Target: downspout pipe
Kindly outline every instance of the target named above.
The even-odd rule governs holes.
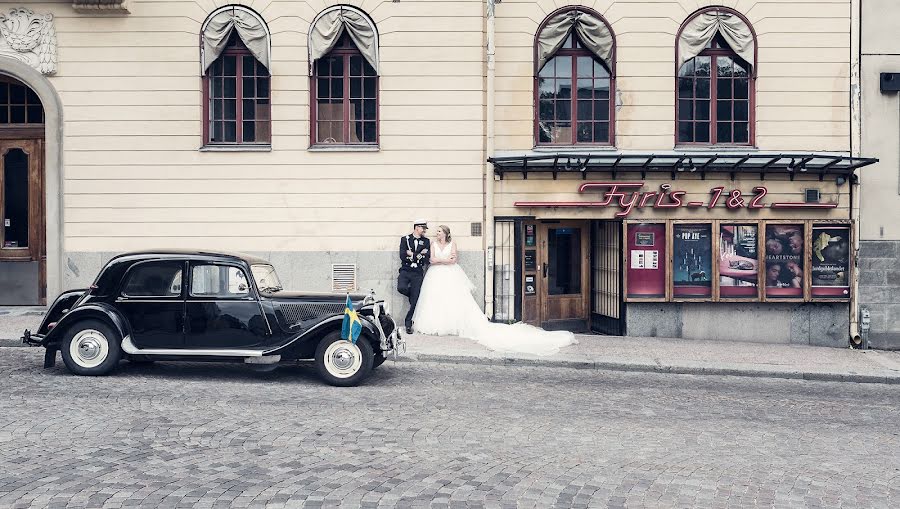
[[[493,156],[495,149],[495,6],[495,0],[486,0],[486,53],[485,57],[486,67],[485,88],[486,92],[485,103],[485,133],[484,182],[484,226],[483,230],[485,277],[485,313],[488,318],[492,318],[494,314],[494,176],[492,164],[487,162],[487,158]]]
[[[858,157],[861,152],[862,133],[861,82],[861,65],[862,11],[861,0],[851,0],[851,17],[850,56],[851,69],[850,76],[850,157]],[[850,177],[848,183],[850,187],[850,213],[853,262],[852,278],[850,282],[849,329],[849,339],[851,345],[865,347],[862,342],[859,324],[859,271],[860,231],[860,201],[859,197],[860,185],[858,175],[854,172]]]

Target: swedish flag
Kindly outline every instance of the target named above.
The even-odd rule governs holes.
[[[346,299],[341,335],[341,338],[350,341],[355,344],[362,330],[362,325],[360,319],[353,306],[349,293]]]

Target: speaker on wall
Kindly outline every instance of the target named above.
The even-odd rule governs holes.
[[[880,86],[882,92],[895,92],[900,91],[900,73],[890,73],[884,72],[880,74]]]

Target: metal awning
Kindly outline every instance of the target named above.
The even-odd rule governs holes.
[[[769,174],[789,175],[792,181],[796,175],[811,175],[823,180],[828,176],[841,176],[849,180],[856,169],[876,163],[879,159],[851,157],[846,155],[822,153],[767,153],[749,152],[707,153],[703,152],[693,153],[674,152],[670,153],[601,153],[551,152],[489,157],[487,161],[493,164],[495,173],[502,179],[506,173],[521,173],[526,180],[529,173],[551,173],[555,180],[559,174],[581,174],[585,180],[590,172],[611,173],[614,179],[617,173],[634,172],[645,178],[647,173],[670,173],[673,180],[682,173],[697,173],[704,179],[708,173],[728,174],[732,180],[739,174],[758,174],[761,181]]]

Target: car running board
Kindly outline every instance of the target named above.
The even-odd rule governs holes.
[[[129,355],[154,355],[177,356],[201,356],[258,358],[263,356],[264,351],[258,350],[228,349],[141,349],[135,346],[132,341],[130,336],[126,336],[121,343],[122,350]],[[256,363],[267,363],[256,360]],[[269,356],[273,358],[277,356]]]

